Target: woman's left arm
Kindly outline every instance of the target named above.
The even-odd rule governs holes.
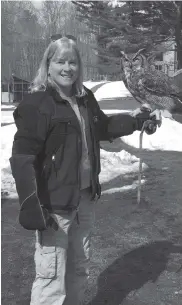
[[[97,135],[100,141],[111,141],[116,138],[132,134],[133,132],[137,130],[141,130],[144,122],[147,120],[151,120],[151,116],[154,123],[152,130],[148,130],[148,134],[152,134],[156,131],[157,123],[155,116],[156,115],[152,116],[150,115],[152,114],[149,109],[144,108],[140,108],[132,112],[116,114],[117,115],[108,116],[101,110],[93,94],[92,92],[92,100],[94,104],[94,113],[97,113],[96,118],[97,116],[97,121],[95,122]]]

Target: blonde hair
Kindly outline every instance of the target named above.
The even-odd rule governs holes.
[[[49,76],[48,75],[49,64],[51,60],[55,54],[58,48],[74,50],[78,59],[79,71],[79,75],[77,79],[73,85],[73,89],[76,96],[80,97],[86,95],[86,92],[83,85],[83,67],[80,54],[75,41],[66,37],[64,37],[52,42],[51,42],[45,51],[43,57],[36,75],[30,86],[30,92],[32,93],[38,91],[45,91],[48,85],[55,87],[58,91],[58,86],[53,82],[51,80]]]

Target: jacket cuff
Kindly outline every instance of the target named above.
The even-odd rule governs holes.
[[[24,155],[16,154],[18,155],[14,155],[9,159],[11,167],[13,178],[14,176],[17,191],[19,198],[20,204],[28,197],[33,193],[37,193],[37,186],[36,181],[35,172],[33,164],[35,159],[35,156],[31,155]]]

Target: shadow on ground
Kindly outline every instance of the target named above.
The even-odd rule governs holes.
[[[182,253],[182,246],[178,246],[169,241],[165,240],[157,241],[148,244],[143,245],[140,247],[136,248],[117,259],[101,273],[99,277],[97,282],[98,286],[97,294],[94,298],[88,305],[119,305],[131,291],[137,290],[144,286],[147,282],[151,281],[155,283],[162,272],[166,269],[170,253]]]

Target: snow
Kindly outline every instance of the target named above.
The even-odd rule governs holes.
[[[101,109],[105,112],[104,113],[108,115],[113,114],[117,114],[122,113],[131,112],[131,110],[126,110],[112,109]]]
[[[11,104],[10,105],[6,104],[1,104],[1,109],[8,109],[6,110],[13,109],[11,110],[15,109],[15,106]]]
[[[117,152],[108,152],[102,149],[101,150],[101,167],[100,180],[101,184],[108,182],[119,176],[121,179],[121,187],[117,188],[110,188],[102,193],[124,192],[132,189],[136,189],[138,185],[138,181],[133,181],[132,185],[123,185],[122,181],[123,177],[129,174],[136,173],[138,172],[139,162],[138,158],[124,150]],[[163,118],[162,126],[158,129],[156,133],[152,135],[143,134],[143,149],[155,150],[182,151],[182,124],[168,118]],[[13,176],[12,178],[9,160],[11,153],[13,138],[17,128],[14,124],[1,127],[1,170],[2,191],[7,193],[12,197],[16,196],[16,191]],[[97,99],[126,96],[127,92],[121,85],[122,82],[114,82],[105,84],[96,91],[95,95]],[[134,147],[139,148],[139,136],[140,132],[136,131],[131,135],[122,137],[122,141]],[[4,111],[3,122],[12,123],[12,111]],[[104,109],[105,113],[109,114],[113,113],[126,112],[126,110],[119,109]],[[147,166],[143,163],[143,170],[145,170]],[[97,84],[93,81],[93,87]],[[91,89],[92,84],[88,83]],[[145,179],[141,181],[145,184]],[[104,101],[103,103],[103,109],[104,107]],[[112,107],[114,108],[114,102]]]
[[[101,150],[101,168],[100,181],[101,183],[105,183],[117,177],[117,176],[127,174],[133,172],[137,172],[138,170],[138,163],[139,159],[136,156],[132,155],[124,150],[123,150],[119,152],[108,152],[102,149]]]
[[[95,94],[96,99],[99,101],[102,99],[108,99],[113,98],[124,97],[131,96],[130,92],[127,90],[123,82],[124,81],[114,81],[116,82],[112,82],[105,84],[98,89]]]
[[[163,117],[162,120],[162,125],[161,127],[157,129],[156,133],[155,133],[151,135],[150,136],[145,133],[143,135],[143,149],[151,150],[172,151],[182,151],[182,124],[168,118]],[[125,143],[134,147],[137,148],[139,147],[139,137],[140,133],[139,131],[135,131],[132,135],[122,137],[122,139]]]
[[[1,128],[2,133],[1,136],[1,191],[6,192],[8,192],[9,196],[12,197],[16,196],[16,190],[13,177],[12,176],[10,166],[9,159],[11,156],[11,152],[14,135],[16,131],[16,127],[13,123],[13,125],[5,126]]]
[[[87,81],[83,83],[85,87],[88,87],[86,88],[91,89],[96,86],[100,84],[104,84],[108,82],[106,81],[93,82],[91,81]]]
[[[2,111],[1,114],[1,124],[9,124],[14,122],[13,113],[13,111]]]
[[[124,150],[123,150],[119,152],[108,152],[102,149],[101,150],[101,171],[99,179],[101,184],[108,182],[119,176],[120,176],[121,180],[121,185],[122,183],[122,177],[129,174],[133,173],[137,173],[139,168],[139,158],[131,154]],[[109,189],[102,192],[102,194],[109,193],[109,194],[117,192],[124,192],[132,189],[136,189],[138,185],[138,181],[133,181],[132,185],[125,185],[120,187],[114,188],[109,188]],[[142,165],[142,169],[144,170],[148,167],[147,166],[144,162]],[[145,181],[146,180],[142,180],[142,185]]]

